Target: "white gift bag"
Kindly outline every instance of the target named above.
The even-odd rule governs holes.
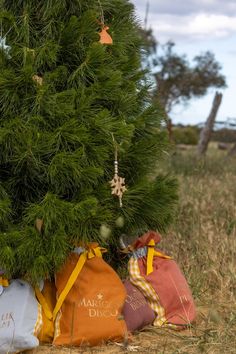
[[[34,289],[26,282],[18,279],[11,281],[9,286],[5,288],[0,296],[0,354],[14,353],[29,349],[33,349],[39,345],[39,341],[36,337],[42,326],[42,318],[41,307],[35,298]]]

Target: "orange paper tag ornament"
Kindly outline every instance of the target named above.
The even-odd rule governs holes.
[[[110,29],[108,28],[110,27],[103,25],[101,32],[99,32],[100,38],[100,43],[102,44],[106,44],[110,45],[113,44],[113,40],[109,33],[106,32]]]

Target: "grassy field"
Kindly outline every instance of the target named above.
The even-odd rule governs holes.
[[[162,244],[170,252],[172,253],[181,265],[187,276],[194,292],[195,298],[202,300],[207,298],[212,299],[212,295],[217,295],[218,300],[230,299],[236,299],[236,182],[236,159],[226,159],[225,154],[213,148],[210,150],[206,160],[199,162],[194,159],[194,151],[191,150],[183,153],[178,152],[172,157],[172,161],[167,168],[173,172],[179,180],[180,186],[180,201],[177,213],[176,221],[169,234],[164,237]]]
[[[161,165],[157,167],[159,171],[171,172],[177,176],[180,186],[180,201],[176,221],[167,235],[163,235],[162,248],[178,261],[188,280],[197,303],[198,313],[196,325],[189,331],[176,332],[150,327],[134,336],[130,348],[122,348],[115,344],[89,350],[81,349],[57,349],[47,346],[41,347],[33,352],[38,354],[55,353],[61,354],[72,353],[119,353],[132,350],[140,353],[177,354],[205,353],[212,354],[236,353],[236,159],[226,159],[226,152],[218,151],[214,145],[210,148],[207,158],[200,162],[196,160],[194,148],[183,151],[177,151]]]
[[[199,308],[199,316],[196,330],[201,332],[202,336],[199,341],[191,344],[186,351],[181,345],[176,351],[166,350],[165,353],[236,353],[236,159],[228,159],[225,152],[217,150],[215,145],[212,145],[205,160],[199,162],[195,158],[195,152],[193,148],[186,151],[177,151],[168,162],[167,169],[177,175],[180,183],[180,202],[177,215],[177,219],[169,234],[165,236],[162,244],[178,261],[186,275]]]

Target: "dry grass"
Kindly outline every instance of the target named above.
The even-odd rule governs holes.
[[[236,352],[235,325],[236,327],[236,308],[232,309],[231,306],[217,304],[216,308],[209,305],[198,305],[198,316],[196,325],[192,329],[181,332],[177,332],[165,329],[161,329],[149,327],[133,336],[130,348],[121,347],[116,344],[109,344],[105,346],[87,349],[85,348],[57,348],[50,346],[43,346],[31,352],[35,354],[65,354],[84,353],[82,354],[99,353],[112,354],[128,352],[132,349],[139,353],[178,354],[198,354],[196,353],[220,354],[227,353],[232,354]]]
[[[194,150],[178,153],[173,158],[177,157],[173,163],[170,162],[169,168],[174,169],[180,182],[180,201],[177,220],[171,231],[163,240],[162,246],[177,259],[188,279],[197,303],[202,305],[205,311],[202,321],[197,322],[197,331],[202,331],[202,340],[192,346],[185,353],[236,353],[236,257],[236,161],[232,159],[226,159],[225,152],[217,151],[213,145],[210,150],[204,162],[197,162],[194,158]],[[182,348],[172,353],[184,353]]]
[[[199,163],[194,160],[192,150],[178,152],[163,168],[174,171],[180,182],[180,201],[177,220],[168,234],[163,237],[162,246],[166,251],[174,256],[181,266],[189,282],[198,306],[198,316],[196,324],[192,329],[182,332],[176,332],[150,327],[133,336],[132,345],[140,353],[190,354],[194,353],[223,354],[236,353],[236,160],[226,160],[223,152],[219,152],[213,147],[207,160]],[[120,353],[128,350],[115,344],[92,349],[58,349],[48,346],[41,347],[32,352],[39,354],[53,353],[57,354],[80,353]]]
[[[236,169],[234,172],[236,161],[230,160],[224,161],[224,155],[214,156],[214,169],[212,162],[209,170],[207,165],[198,173],[177,174],[180,182],[180,199],[177,220],[170,233],[166,235],[163,241],[163,246],[174,255],[184,270],[189,280],[196,298],[200,300],[210,298],[217,293],[218,301],[235,301],[236,297],[236,275],[235,271],[236,267]],[[183,161],[187,156],[182,156]],[[214,153],[213,149],[210,153]]]
[[[219,301],[224,300],[227,293],[227,299],[235,299],[236,295],[236,205],[236,175],[229,173],[221,177],[211,176],[195,177],[183,176],[179,177],[181,184],[181,201],[178,213],[178,219],[170,234],[166,235],[163,244],[167,250],[172,253],[182,266],[189,279],[193,289],[195,297],[200,299],[217,294]]]

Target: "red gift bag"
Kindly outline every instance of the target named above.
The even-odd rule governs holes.
[[[140,289],[152,308],[156,314],[156,319],[153,325],[162,326],[168,326],[176,328],[186,327],[195,321],[196,314],[196,310],[191,291],[184,276],[176,262],[170,257],[165,255],[160,251],[156,249],[156,245],[160,242],[160,235],[153,231],[150,231],[138,239],[132,246],[133,250],[133,254],[129,262],[129,268],[130,280],[134,285]]]

